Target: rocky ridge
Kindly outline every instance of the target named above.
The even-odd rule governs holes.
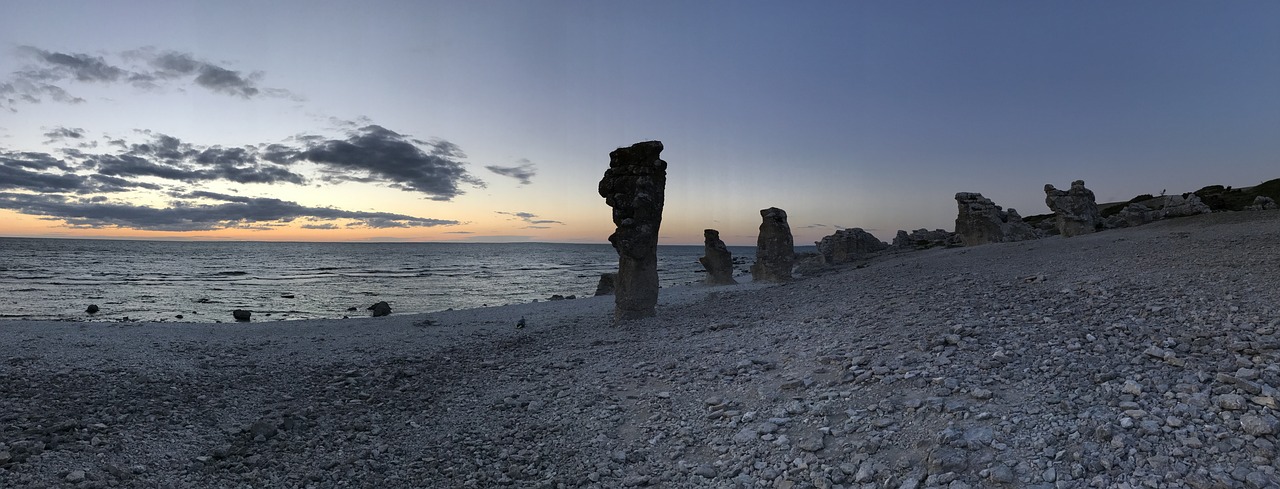
[[[0,487],[317,487],[816,487],[820,488],[1001,487],[1272,487],[1276,486],[1280,340],[1275,271],[1280,264],[1280,213],[1264,212],[1197,216],[1097,234],[890,255],[854,269],[751,291],[714,292],[703,301],[659,307],[658,316],[612,327],[609,299],[569,301],[574,309],[545,308],[518,332],[507,325],[468,330],[462,314],[361,320],[227,337],[209,324],[166,335],[135,325],[41,324],[39,329],[0,324]],[[114,334],[135,338],[112,348],[135,349],[132,357],[103,353]]]

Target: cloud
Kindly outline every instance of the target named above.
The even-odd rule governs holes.
[[[259,71],[246,73],[224,66],[199,59],[193,54],[174,51],[160,51],[153,48],[144,48],[107,55],[120,61],[112,62],[106,56],[77,53],[54,52],[31,46],[20,46],[16,52],[34,62],[23,69],[13,72],[8,80],[0,80],[0,109],[14,111],[20,103],[40,103],[46,99],[63,103],[83,103],[84,99],[71,94],[62,86],[67,83],[128,84],[146,90],[156,90],[175,85],[192,84],[212,92],[247,99],[265,96],[301,99],[285,89],[260,87],[258,83],[264,74]]]
[[[83,139],[85,136],[85,130],[78,128],[69,128],[60,126],[54,128],[43,134],[47,139],[44,144],[48,144],[63,141],[67,139]]]
[[[208,192],[193,192],[182,197],[195,200],[213,200],[216,204],[202,204],[191,200],[174,202],[170,207],[164,208],[105,202],[100,198],[80,199],[58,195],[0,192],[0,208],[9,209],[25,214],[64,221],[73,227],[92,228],[122,228],[157,231],[203,231],[233,228],[267,229],[305,218],[311,220],[352,220],[356,227],[380,228],[393,227],[432,227],[458,224],[458,221],[423,218],[390,213],[349,211],[326,207],[309,207],[277,199],[233,196]]]
[[[303,229],[324,230],[331,230],[340,229],[340,227],[332,223],[325,223],[323,224],[305,224],[301,226]]]
[[[446,201],[464,193],[458,186],[464,183],[483,188],[485,183],[471,175],[460,160],[461,154],[456,145],[442,140],[431,142],[415,140],[377,125],[368,125],[350,133],[347,139],[327,139],[303,136],[305,147],[293,150],[284,145],[269,145],[265,158],[271,161],[309,161],[323,166],[327,171],[323,179],[332,182],[382,182],[393,188],[425,194],[433,200]]]
[[[563,225],[564,223],[556,220],[536,219],[534,218],[540,217],[535,214],[527,212],[513,212],[495,211],[496,214],[512,216],[512,220],[518,219],[532,225],[558,224]],[[530,228],[541,229],[545,229],[545,227],[537,227],[529,226]]]
[[[527,185],[531,183],[531,178],[536,175],[536,170],[533,164],[526,159],[520,159],[521,165],[514,167],[504,167],[493,165],[486,166],[485,168],[497,174],[514,178],[520,181],[521,185]]]

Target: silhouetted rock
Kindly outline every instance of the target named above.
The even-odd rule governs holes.
[[[1245,207],[1244,209],[1249,211],[1272,210],[1280,208],[1277,204],[1274,199],[1266,196],[1257,196],[1251,205]]]
[[[608,239],[619,255],[619,268],[615,283],[615,320],[626,320],[654,316],[659,290],[656,250],[664,202],[667,163],[659,158],[664,145],[658,141],[646,141],[610,152],[610,167],[598,185],[598,192],[612,209],[612,219],[617,229]]]
[[[233,318],[237,321],[244,322],[250,321],[252,315],[251,311],[238,309],[232,311]]]
[[[966,246],[972,246],[991,243],[1009,242],[1035,239],[1041,236],[1030,225],[1023,221],[1019,214],[1013,208],[1006,211],[989,199],[979,193],[959,192],[954,196],[958,206],[955,233],[958,240]]]
[[[1070,190],[1066,191],[1058,190],[1051,184],[1046,184],[1044,188],[1046,195],[1046,205],[1055,213],[1057,227],[1062,237],[1068,237],[1095,232],[1101,225],[1102,221],[1093,192],[1084,187],[1084,180],[1077,180],[1072,182]]]
[[[614,293],[614,284],[617,273],[602,273],[599,280],[594,296],[613,295]]]
[[[391,308],[388,303],[384,301],[380,301],[371,306],[366,309],[372,312],[371,313],[373,317],[377,317],[386,316],[391,314]]]
[[[733,276],[733,260],[731,252],[719,237],[719,231],[707,228],[704,232],[704,256],[699,258],[699,261],[708,272],[705,283],[709,285],[731,285],[737,283]]]
[[[904,230],[899,230],[894,238],[891,248],[901,250],[919,250],[937,247],[956,247],[964,245],[957,234],[940,229],[930,231],[922,228],[908,233]]]
[[[751,268],[753,281],[776,282],[784,282],[792,279],[792,269],[795,262],[794,243],[787,219],[787,215],[784,210],[772,207],[760,211],[762,219],[757,242],[756,259]]]
[[[92,314],[96,314],[100,310],[99,306],[95,304],[91,304],[86,308],[85,312],[92,315]]]
[[[819,254],[823,257],[824,262],[830,264],[845,263],[888,248],[888,245],[869,233],[860,228],[851,228],[839,230],[815,243]]]

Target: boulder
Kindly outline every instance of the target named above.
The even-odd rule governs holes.
[[[845,263],[888,248],[888,245],[869,233],[860,228],[851,228],[839,230],[815,243],[819,254],[823,257],[824,262],[830,264]]]
[[[375,317],[387,316],[391,314],[391,308],[388,303],[384,301],[380,301],[371,306],[366,309],[371,311],[372,316]]]
[[[1164,197],[1164,203],[1160,213],[1160,218],[1169,218],[1186,217],[1195,215],[1212,213],[1212,209],[1199,198],[1194,192],[1181,195],[1168,195]]]
[[[705,229],[704,234],[704,256],[698,259],[707,272],[705,283],[709,285],[730,285],[738,283],[733,277],[733,261],[732,254],[719,236],[719,232],[714,229]]]
[[[1104,227],[1109,228],[1116,228],[1131,227],[1143,225],[1159,219],[1161,216],[1159,211],[1153,210],[1145,205],[1134,203],[1130,203],[1124,207],[1121,211],[1114,215],[1109,217],[1104,220]]]
[[[86,308],[85,312],[92,315],[92,314],[96,314],[100,310],[99,306],[95,304],[91,304]]]
[[[1057,227],[1062,237],[1068,237],[1095,232],[1101,225],[1102,221],[1093,192],[1084,187],[1084,180],[1077,180],[1072,182],[1070,190],[1066,191],[1058,190],[1051,184],[1046,184],[1044,188],[1046,195],[1046,205],[1055,213]]]
[[[1253,211],[1272,210],[1280,208],[1277,204],[1274,199],[1266,196],[1257,196],[1251,205],[1245,207],[1244,210]]]
[[[612,209],[612,219],[617,229],[608,238],[619,255],[619,266],[615,284],[615,321],[627,320],[655,316],[659,289],[657,266],[657,244],[664,202],[667,163],[659,158],[664,145],[659,141],[646,141],[624,148],[619,148],[610,153],[610,164],[598,186],[598,192]]]
[[[242,322],[247,322],[251,320],[251,311],[239,309],[232,311],[233,318],[237,321]]]
[[[957,234],[940,229],[930,231],[922,228],[908,233],[904,230],[899,230],[894,238],[891,248],[897,250],[918,250],[936,247],[956,247],[964,245]]]
[[[762,219],[757,242],[756,259],[751,268],[751,273],[754,281],[775,282],[784,282],[792,279],[792,270],[795,262],[794,243],[787,219],[787,215],[784,210],[772,207],[760,211]]]
[[[599,280],[594,296],[614,295],[614,284],[617,273],[602,273]]]
[[[959,192],[954,197],[957,202],[958,208],[955,233],[958,240],[966,246],[1027,240],[1040,237],[1039,233],[1022,219],[1020,215],[1013,208],[1006,211],[989,199],[979,193]]]

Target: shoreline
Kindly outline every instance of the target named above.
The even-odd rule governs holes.
[[[886,255],[867,264],[778,285],[709,287],[684,296],[661,294],[657,317],[613,325],[611,301],[594,298],[377,318],[246,323],[0,323],[0,486],[336,487],[345,484],[397,487],[799,487],[1200,487],[1280,484],[1280,318],[1280,211],[1190,217],[1080,236]],[[521,314],[529,326],[514,329]]]

